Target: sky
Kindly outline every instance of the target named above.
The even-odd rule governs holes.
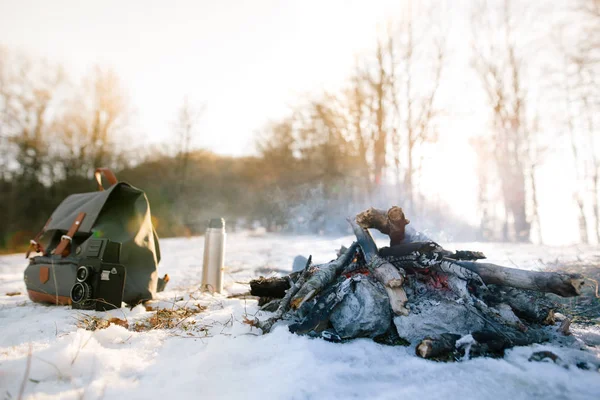
[[[282,1],[268,0],[172,1],[138,0],[119,1],[25,0],[14,1],[0,0],[0,44],[62,64],[70,76],[81,78],[96,65],[112,68],[122,79],[135,113],[132,134],[143,144],[162,144],[170,139],[178,110],[186,96],[194,106],[204,109],[193,145],[227,155],[253,154],[255,133],[269,121],[282,117],[294,106],[311,95],[340,86],[352,72],[357,56],[372,51],[379,33],[392,21],[401,15],[401,2],[397,0],[324,0]],[[476,76],[470,72],[466,20],[469,1],[455,0],[445,15],[449,30],[448,51],[453,60],[446,72],[450,76],[440,94],[448,108],[441,125],[440,141],[427,155],[429,162],[420,179],[420,185],[448,203],[452,211],[477,225],[475,154],[469,148],[468,139],[485,129],[485,103]],[[541,217],[552,215],[559,209],[571,212],[572,200],[568,172],[559,165],[549,165],[539,191],[550,201],[541,202]],[[576,219],[571,215],[564,226],[546,226],[544,239],[548,243],[567,243],[576,239]],[[553,180],[564,175],[564,190],[560,193],[553,192]],[[456,190],[456,182],[460,182],[461,190]]]
[[[355,55],[373,46],[379,26],[394,9],[394,1],[311,0],[295,1],[253,0],[188,1],[184,0],[167,1],[141,0],[115,1],[24,0],[16,1],[0,0],[0,43],[61,63],[71,75],[82,76],[95,65],[113,68],[123,80],[137,113],[136,132],[152,142],[160,142],[169,138],[177,111],[186,96],[199,108],[204,106],[205,110],[200,122],[200,132],[194,144],[222,154],[241,155],[252,150],[252,134],[269,120],[284,115],[298,99],[327,85],[334,85],[348,76],[354,64]]]

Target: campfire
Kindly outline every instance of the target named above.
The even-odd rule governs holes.
[[[449,251],[420,234],[408,233],[405,227],[410,223],[399,206],[388,210],[368,209],[349,221],[357,239],[347,248],[340,249],[336,259],[326,264],[313,265],[310,256],[304,268],[284,277],[262,278],[250,281],[251,294],[258,297],[262,309],[273,313],[270,318],[256,323],[267,334],[279,320],[287,320],[290,332],[337,341],[366,337],[390,344],[399,343],[415,345],[417,355],[424,358],[445,360],[468,356],[488,355],[501,356],[506,348],[550,341],[568,334],[570,320],[555,313],[558,305],[546,294],[550,293],[564,297],[578,296],[584,283],[583,276],[572,273],[528,271],[481,262],[486,257],[478,251]],[[371,227],[390,237],[390,246],[378,249],[369,231]]]

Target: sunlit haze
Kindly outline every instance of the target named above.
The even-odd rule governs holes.
[[[193,146],[226,155],[255,154],[254,135],[268,122],[286,116],[291,107],[324,90],[334,90],[345,83],[355,67],[359,55],[374,50],[378,38],[391,22],[400,18],[407,2],[395,1],[343,0],[276,1],[272,0],[175,1],[133,0],[127,1],[0,0],[0,45],[61,64],[73,77],[82,77],[96,65],[113,68],[122,80],[135,111],[131,134],[143,145],[167,143],[172,135],[172,125],[186,95],[194,105],[205,108],[200,120],[199,133],[192,140]],[[439,96],[446,109],[437,124],[439,143],[424,150],[424,167],[416,186],[425,194],[448,203],[450,211],[477,225],[479,217],[476,192],[476,155],[468,140],[489,129],[488,109],[479,79],[472,70],[470,58],[469,2],[438,2],[446,11],[448,62]],[[577,222],[571,185],[570,154],[563,150],[568,144],[554,140],[550,152],[559,155],[539,168],[539,197],[544,243],[567,244],[577,241]]]

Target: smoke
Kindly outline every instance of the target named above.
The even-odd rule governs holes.
[[[380,208],[386,210],[392,206],[396,205],[404,208],[405,213],[411,221],[409,227],[436,241],[444,242],[453,241],[476,241],[477,228],[471,225],[460,217],[448,211],[449,207],[439,201],[435,203],[426,198],[421,200],[412,210],[404,207],[403,193],[396,185],[381,185],[371,195],[352,187],[341,186],[327,187],[323,183],[315,185],[306,185],[301,187],[296,194],[285,201],[278,202],[278,208],[287,211],[286,225],[281,227],[281,231],[299,234],[345,235],[353,233],[346,219],[370,207]]]

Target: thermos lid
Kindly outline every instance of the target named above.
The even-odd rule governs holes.
[[[214,218],[209,220],[209,228],[213,228],[224,229],[225,227],[225,220],[222,218]]]

